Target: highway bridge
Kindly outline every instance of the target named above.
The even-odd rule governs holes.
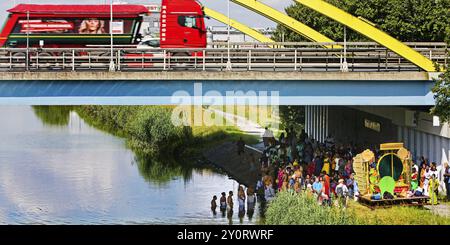
[[[254,38],[260,43],[210,43],[211,48],[201,49],[140,49],[134,46],[114,46],[112,54],[109,47],[89,47],[81,49],[56,49],[40,48],[18,49],[0,49],[0,105],[22,104],[29,105],[71,105],[90,104],[113,105],[178,105],[183,100],[190,104],[224,104],[305,105],[305,125],[307,132],[321,142],[329,134],[333,134],[338,141],[357,143],[364,146],[373,146],[380,142],[403,141],[415,156],[425,155],[438,162],[450,156],[450,126],[437,122],[427,111],[435,103],[431,89],[435,79],[449,63],[448,46],[444,43],[404,43],[390,36],[368,21],[349,14],[321,0],[299,0],[295,1],[350,28],[373,41],[360,43],[336,42],[302,23],[262,3],[252,0],[231,0],[237,4],[260,14],[290,29],[311,41],[306,43],[278,43],[256,31],[211,9],[204,8],[206,14]]]
[[[265,43],[234,43],[227,49],[227,43],[216,43],[214,47],[205,49],[139,49],[135,47],[115,47],[112,57],[109,48],[96,47],[80,49],[0,49],[0,70],[2,82],[0,84],[0,103],[49,104],[176,104],[173,95],[178,91],[184,91],[194,96],[194,88],[201,84],[203,91],[195,96],[201,96],[210,91],[216,91],[223,96],[231,91],[252,92],[276,92],[279,99],[278,103],[284,105],[393,105],[430,106],[434,104],[433,95],[430,91],[438,72],[428,72],[390,50],[375,43],[308,43],[269,43],[277,47],[268,48]],[[438,67],[448,65],[448,46],[444,43],[407,43],[415,51],[427,57]],[[336,46],[345,45],[345,54],[341,48],[322,48],[327,45]],[[114,72],[110,71],[112,60],[114,64]],[[233,103],[249,103],[242,100]]]
[[[427,71],[394,52],[375,43],[366,42],[350,43],[316,43],[312,42],[300,43],[273,43],[231,43],[229,49],[226,43],[212,43],[213,48],[199,49],[173,49],[139,48],[129,46],[115,47],[112,56],[110,49],[105,47],[98,47],[71,49],[32,48],[28,49],[0,49],[0,72],[21,71],[51,71],[55,72],[68,71],[104,71],[110,70],[111,60],[114,64],[115,71],[220,71],[228,70],[239,71],[325,71],[380,72]],[[406,43],[418,53],[426,57],[438,67],[442,67],[448,64],[448,47],[446,43]],[[346,49],[338,48],[323,49],[322,46],[335,46],[345,45]]]

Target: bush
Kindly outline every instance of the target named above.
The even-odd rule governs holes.
[[[142,107],[136,114],[128,124],[128,132],[131,137],[129,143],[132,148],[138,149],[144,153],[164,153],[162,152],[172,153],[179,147],[191,139],[190,128],[181,126],[174,126],[171,120],[171,109],[164,107],[148,106],[150,107]]]
[[[345,210],[335,207],[326,207],[318,205],[315,198],[309,197],[304,194],[294,194],[284,191],[277,194],[277,197],[269,203],[266,213],[266,224],[273,225],[346,225],[357,224],[359,223],[354,213],[349,210]]]
[[[128,146],[139,153],[146,154],[156,154],[169,153],[172,157],[179,147],[184,145],[191,141],[191,129],[188,127],[174,126],[171,121],[171,108],[158,106],[82,106],[76,111],[90,124],[115,135],[126,137]]]

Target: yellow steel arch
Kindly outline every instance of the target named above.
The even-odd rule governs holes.
[[[321,0],[294,0],[328,17],[345,25],[389,49],[425,70],[425,71],[432,72],[436,70],[432,61],[398,40],[392,37],[386,33],[378,29],[371,24],[356,17],[328,3]]]
[[[312,41],[317,42],[330,43],[334,42],[334,41],[295,19],[286,15],[283,13],[274,9],[269,6],[259,2],[255,0],[230,0],[233,2],[253,11],[270,19],[275,22],[279,23]],[[343,48],[339,45],[326,45],[323,47],[330,48]]]
[[[232,19],[228,19],[228,17],[214,10],[204,7],[204,14],[218,21],[228,25],[229,22],[230,26],[251,37],[260,42],[265,43],[274,43],[275,41],[267,37],[256,30],[249,27],[237,21]]]

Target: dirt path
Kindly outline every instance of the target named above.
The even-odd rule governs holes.
[[[246,146],[244,154],[238,155],[236,142],[227,142],[207,150],[203,153],[206,159],[212,164],[222,169],[232,178],[238,182],[247,186],[254,186],[256,184],[259,166],[259,159],[261,155],[261,151],[260,146],[262,143],[255,146]],[[265,129],[257,124],[250,121],[245,118],[218,110],[210,109],[227,120],[236,122],[233,124],[246,134],[259,136],[260,140]]]
[[[243,117],[229,113],[220,110],[214,109],[208,109],[210,110],[224,118],[229,121],[235,122],[234,123],[234,125],[247,134],[252,135],[260,136],[261,138],[264,132],[264,128],[257,124]]]
[[[215,109],[208,109],[212,111],[213,111],[227,120],[230,121],[234,122],[234,125],[240,129],[243,132],[249,135],[254,135],[258,137],[259,143],[250,146],[260,151],[264,151],[264,144],[263,146],[262,136],[264,133],[265,129],[259,125],[249,120],[244,117],[239,116],[219,110]]]
[[[440,204],[436,205],[433,206],[431,205],[424,206],[428,209],[432,210],[432,212],[440,216],[449,217],[450,217],[450,204]]]

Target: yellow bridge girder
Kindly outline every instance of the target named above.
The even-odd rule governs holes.
[[[233,2],[244,7],[265,17],[277,23],[281,24],[295,32],[314,42],[329,43],[336,42],[311,28],[310,27],[283,13],[255,0],[230,0]],[[333,48],[340,49],[343,47],[340,45],[323,45],[327,48]]]
[[[408,46],[384,32],[375,27],[371,24],[356,17],[322,0],[295,0],[295,1],[320,13],[356,31],[389,49],[423,69],[428,72],[432,72],[436,71],[435,67],[432,61]]]
[[[267,37],[261,33],[256,30],[245,25],[233,19],[230,19],[226,16],[214,10],[205,7],[203,8],[205,15],[206,15],[218,21],[228,25],[228,24],[232,27],[241,32],[247,35],[260,42],[265,43],[274,43],[275,41]],[[274,46],[269,46],[272,47]]]

